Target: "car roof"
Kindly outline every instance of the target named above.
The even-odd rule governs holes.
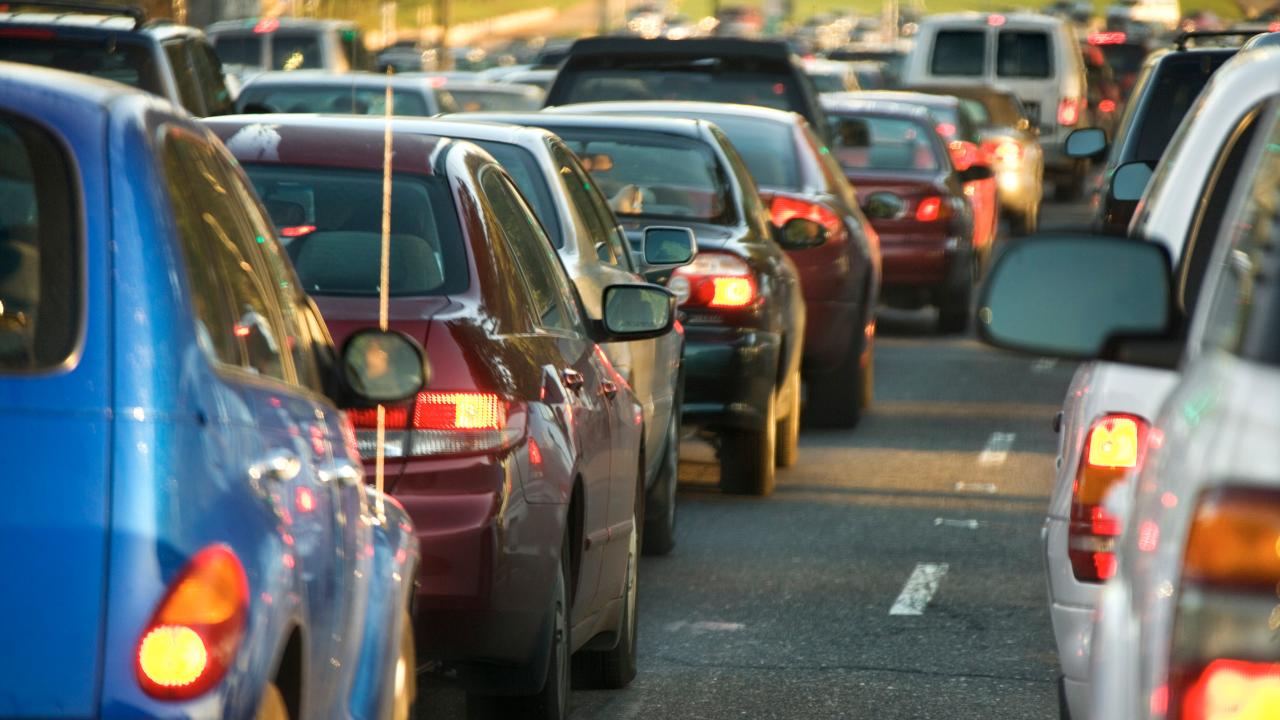
[[[261,115],[231,115],[205,119],[200,121],[223,140],[229,150],[242,162],[374,170],[382,170],[384,162],[386,119],[382,117],[294,114],[265,114]],[[425,129],[413,118],[392,118],[393,171],[432,176],[435,150],[443,144],[434,127]]]
[[[155,96],[127,85],[86,75],[37,66],[0,61],[0,87],[13,86],[45,89],[51,100],[61,103],[71,98],[106,109],[117,97],[138,94],[151,98]],[[0,91],[0,106],[7,93]]]
[[[951,96],[958,98],[975,97],[987,98],[992,97],[1016,98],[1016,94],[1008,88],[985,85],[957,85],[921,84],[904,87],[903,91],[944,97]]]
[[[275,19],[279,25],[271,32],[283,30],[302,30],[313,29],[318,30],[333,29],[359,29],[358,24],[352,21],[340,20],[280,17]],[[271,34],[269,33],[256,33],[256,27],[259,21],[266,18],[255,17],[242,20],[232,20],[216,22],[206,27],[206,33],[232,33],[240,31],[251,34]]]
[[[690,101],[609,101],[607,102],[583,103],[556,107],[547,109],[549,114],[623,113],[641,115],[647,110],[657,112],[688,112],[703,115],[721,115],[752,118],[771,121],[783,124],[795,124],[804,118],[797,113],[758,106],[738,104]]]
[[[1064,21],[1054,17],[1037,13],[1021,12],[974,12],[969,12],[946,13],[926,16],[918,23],[922,28],[926,26],[959,25],[980,25],[984,27],[991,26],[990,16],[999,16],[1004,18],[1004,22],[994,27],[1011,24],[1038,26],[1049,28],[1065,25]]]
[[[262,86],[281,87],[310,87],[331,88],[338,87],[383,88],[390,84],[393,88],[419,89],[430,84],[428,77],[404,77],[368,72],[353,72],[339,73],[323,70],[297,70],[293,71],[270,71],[256,75],[244,83],[242,91],[254,87]]]
[[[884,101],[905,104],[920,105],[932,107],[946,107],[953,108],[958,106],[960,102],[958,98],[953,96],[931,94],[922,92],[904,91],[885,91],[865,91],[854,93],[829,93],[824,96],[824,107],[826,106],[825,98],[829,97],[834,101],[842,102],[846,100],[845,96],[851,96],[847,99],[858,99],[874,101]]]
[[[439,134],[461,139],[500,142],[519,145],[535,145],[546,148],[544,141],[555,134],[543,128],[502,122],[496,122],[480,119],[480,116],[489,113],[459,113],[432,118],[432,122],[447,126],[436,128]]]
[[[447,91],[484,92],[493,92],[517,95],[543,95],[544,91],[533,85],[514,83],[482,82],[450,82],[441,87]]]
[[[700,128],[702,121],[673,118],[620,115],[580,115],[565,113],[520,112],[495,112],[491,113],[451,113],[450,118],[497,122],[534,127],[558,126],[588,129],[595,128],[655,132],[692,138],[701,139]]]
[[[866,100],[853,97],[862,93],[849,93],[850,98],[832,98],[828,96],[823,96],[823,107],[828,113],[838,115],[844,113],[871,114],[915,119],[927,122],[932,120],[927,108],[916,104],[910,104],[885,100]]]
[[[768,57],[785,59],[793,55],[790,47],[786,42],[749,40],[734,38],[704,38],[677,40],[633,38],[611,36],[586,38],[576,41],[568,52],[571,57],[588,55],[667,54],[716,56],[720,55]]]

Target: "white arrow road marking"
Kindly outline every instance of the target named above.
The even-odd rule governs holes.
[[[995,493],[997,489],[995,485],[991,483],[967,483],[962,481],[955,483],[954,487],[956,491],[962,491],[967,490],[977,492]]]
[[[1016,433],[1008,433],[996,432],[991,435],[978,459],[980,465],[990,466],[999,465],[1004,463],[1016,437]]]
[[[940,526],[959,527],[976,530],[980,527],[981,522],[975,519],[960,520],[956,519],[952,519],[937,517],[934,522],[935,526]]]
[[[948,563],[918,563],[889,612],[890,615],[921,615],[937,589],[941,578],[947,573]]]
[[[1038,374],[1046,373],[1055,368],[1058,363],[1058,360],[1054,358],[1038,358],[1031,366],[1031,372]]]

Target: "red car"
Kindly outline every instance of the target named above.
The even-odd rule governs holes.
[[[933,303],[939,310],[939,328],[945,332],[962,332],[968,325],[970,300],[979,258],[974,246],[973,211],[965,191],[965,183],[990,178],[990,168],[976,163],[961,171],[954,167],[946,141],[936,132],[934,117],[924,107],[879,101],[847,101],[826,108],[835,132],[833,155],[858,193],[864,212],[879,235],[883,270],[881,299],[893,307],[916,308]]]
[[[566,717],[571,652],[580,651],[588,683],[621,688],[635,675],[636,578],[644,493],[641,407],[596,342],[651,338],[669,332],[674,322],[674,296],[663,287],[638,283],[608,286],[602,293],[603,319],[589,321],[539,221],[503,169],[476,145],[439,137],[449,126],[438,121],[399,119],[394,122],[390,227],[389,326],[421,341],[434,367],[433,383],[410,404],[386,408],[386,488],[413,517],[421,547],[416,632],[418,658],[467,690],[471,718]],[[234,116],[207,123],[241,162],[285,244],[304,290],[314,299],[338,344],[379,317],[384,139],[383,119],[278,115]],[[376,410],[353,412],[362,457],[376,453]]]

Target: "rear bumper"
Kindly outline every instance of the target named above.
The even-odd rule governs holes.
[[[953,260],[959,245],[959,238],[939,238],[926,240],[904,240],[881,244],[882,268],[882,288],[913,287],[934,287],[944,285],[950,279]]]
[[[775,388],[780,342],[779,334],[746,328],[702,327],[685,325],[685,391],[683,403],[684,421],[709,428],[732,427],[757,430],[764,428],[769,398]]]

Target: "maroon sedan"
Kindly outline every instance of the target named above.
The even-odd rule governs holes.
[[[434,368],[433,384],[410,404],[387,409],[386,487],[413,517],[421,545],[416,630],[418,657],[466,689],[472,718],[566,717],[571,652],[581,651],[578,663],[598,686],[622,687],[635,675],[636,577],[644,486],[641,407],[596,342],[641,339],[671,331],[675,297],[663,287],[641,284],[611,285],[602,292],[603,320],[588,321],[538,220],[503,169],[476,145],[440,138],[447,124],[404,119],[394,121],[390,227],[389,324],[423,342]],[[242,163],[287,249],[304,290],[315,300],[338,344],[378,317],[381,264],[384,122],[379,119],[279,115],[229,117],[207,123]],[[375,453],[376,410],[352,412],[362,456]]]

